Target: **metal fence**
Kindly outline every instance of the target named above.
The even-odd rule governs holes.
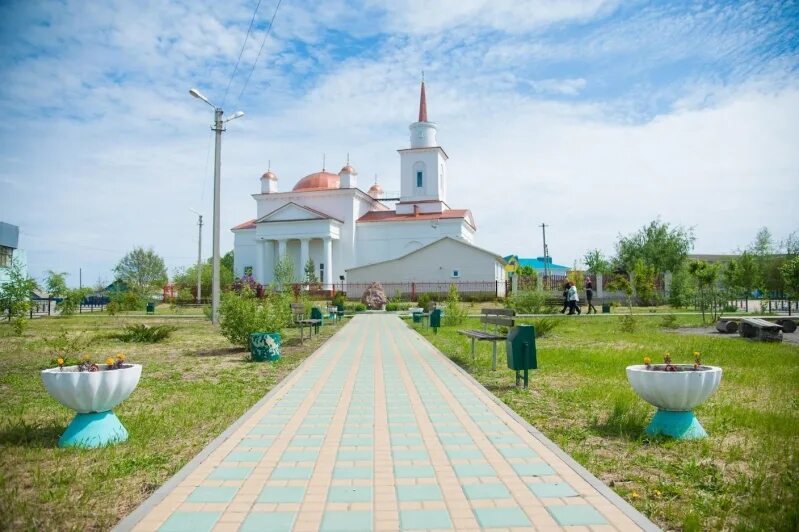
[[[389,282],[381,284],[387,297],[414,301],[422,294],[430,294],[437,299],[446,298],[451,285],[455,285],[461,297],[473,297],[496,298],[504,297],[509,286],[505,281],[453,281],[451,282]],[[349,299],[359,299],[363,293],[372,283],[344,283],[336,287],[337,291],[341,291],[342,287]]]

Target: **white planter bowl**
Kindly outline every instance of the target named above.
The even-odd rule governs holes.
[[[692,365],[676,365],[680,368],[690,370],[672,372],[647,370],[645,365],[633,365],[626,368],[627,377],[632,387],[640,397],[660,410],[671,411],[689,411],[709,398],[716,390],[720,384],[722,373],[721,368],[713,366],[703,366],[702,370],[694,371]]]
[[[131,394],[138,384],[143,367],[139,364],[130,364],[125,367],[115,370],[102,370],[94,372],[79,372],[76,366],[72,366],[42,370],[41,375],[48,393],[63,405],[74,410],[79,413],[104,412],[110,410],[123,401]]]

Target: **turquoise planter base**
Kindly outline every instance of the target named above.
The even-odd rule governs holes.
[[[64,433],[60,438],[58,443],[59,447],[65,448],[69,447],[94,448],[102,447],[126,441],[128,437],[128,432],[114,413],[110,411],[91,413],[78,413],[69,425]]]
[[[704,438],[708,435],[692,411],[670,411],[658,410],[646,430],[649,435],[664,435],[672,437],[676,439],[699,439]]]

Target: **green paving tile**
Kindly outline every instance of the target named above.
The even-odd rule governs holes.
[[[344,429],[343,434],[348,435],[354,434],[356,435],[369,434],[369,435],[373,434],[374,430],[373,426],[345,426]]]
[[[337,460],[342,461],[356,461],[373,460],[373,450],[339,450],[337,454]]]
[[[530,489],[538,498],[557,497],[566,497],[579,495],[569,484],[563,483],[527,483]]]
[[[372,488],[368,486],[331,486],[328,495],[328,502],[332,503],[357,502],[368,502],[372,501]]]
[[[287,449],[283,454],[279,461],[286,462],[316,461],[319,454],[319,450],[295,450]]]
[[[530,522],[525,513],[519,507],[503,507],[499,508],[478,508],[473,510],[481,527],[488,528],[521,527],[530,526]]]
[[[373,520],[371,511],[326,511],[323,515],[320,532],[364,532],[373,530]]]
[[[198,503],[221,503],[230,502],[233,498],[238,490],[238,487],[209,487],[201,486],[194,489],[187,499],[187,502]]]
[[[361,435],[349,435],[343,434],[340,442],[340,446],[369,446],[373,445],[373,438]]]
[[[400,526],[402,530],[437,529],[448,529],[453,527],[447,510],[443,509],[427,509],[425,510],[400,510]]]
[[[468,435],[446,434],[439,434],[439,439],[443,445],[459,445],[470,444],[474,443],[472,439]]]
[[[605,519],[593,506],[585,504],[586,505],[575,505],[547,506],[547,509],[560,525],[564,526],[583,525],[595,525],[608,524]]]
[[[333,476],[333,480],[350,479],[372,479],[372,467],[347,467],[334,467]]]
[[[523,443],[521,439],[514,435],[502,434],[498,435],[488,435],[490,441],[495,444],[519,444]]]
[[[237,451],[233,451],[226,456],[224,461],[229,462],[256,462],[260,460],[263,456],[265,452],[263,451],[251,451],[245,452]]]
[[[267,486],[262,489],[257,501],[261,503],[297,503],[302,502],[305,492],[305,487],[297,486]]]
[[[391,454],[394,461],[413,460],[426,460],[429,458],[428,453],[424,450],[392,450]]]
[[[500,453],[506,458],[534,458],[538,456],[533,450],[527,447],[506,447],[502,448],[499,448]]]
[[[278,435],[284,430],[282,426],[261,425],[257,425],[248,433],[251,435]]]
[[[543,462],[537,462],[533,463],[526,463],[512,464],[515,471],[522,476],[537,476],[554,475],[555,471],[550,466]]]
[[[264,531],[275,532],[291,532],[296,515],[296,512],[250,512],[239,529],[240,532],[260,532]]]
[[[253,470],[253,467],[217,467],[207,478],[210,480],[242,480],[247,478]]]
[[[481,452],[477,448],[469,449],[449,449],[445,449],[447,454],[450,459],[469,459],[482,458],[483,456]]]
[[[495,483],[497,484],[469,484],[463,486],[463,490],[469,500],[486,499],[505,499],[510,498],[510,494],[504,484]]]
[[[452,466],[458,477],[476,477],[493,476],[496,474],[493,468],[487,464],[457,464]]]
[[[196,532],[211,531],[221,515],[221,512],[173,512],[169,518],[158,530],[161,532]]]
[[[323,435],[327,433],[329,427],[304,426],[306,427],[301,427],[297,430],[296,434],[301,435]]]
[[[402,446],[423,445],[423,442],[420,436],[391,436],[390,440],[392,446]]]
[[[400,485],[396,486],[397,498],[399,502],[435,501],[442,500],[442,495],[438,485],[432,484],[417,484],[413,485]]]
[[[302,479],[310,479],[312,472],[312,468],[308,467],[295,467],[277,466],[273,471],[271,477],[273,479],[283,480]]]
[[[434,476],[434,469],[430,466],[394,466],[395,477],[400,478],[430,478]]]

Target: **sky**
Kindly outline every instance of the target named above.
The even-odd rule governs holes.
[[[349,157],[365,190],[376,178],[387,192],[399,190],[399,149],[409,147],[408,125],[417,119],[421,71],[425,75],[429,119],[439,124],[438,140],[449,155],[448,205],[472,210],[477,226],[476,243],[501,255],[542,256],[541,223],[546,223],[550,255],[560,264],[580,264],[587,250],[597,248],[612,256],[619,234],[630,234],[654,219],[694,229],[696,253],[725,253],[746,247],[763,225],[780,241],[799,226],[799,2],[657,2],[600,0],[280,0],[273,0],[51,1],[3,0],[0,9],[0,220],[20,226],[20,247],[27,251],[30,275],[42,279],[47,270],[69,272],[68,283],[89,285],[113,280],[113,266],[135,246],[153,247],[172,272],[197,261],[197,211],[204,213],[203,256],[210,253],[213,179],[213,110],[187,93],[194,86],[229,116],[240,109],[246,116],[228,123],[222,145],[221,252],[233,249],[231,227],[254,217],[260,175],[271,167],[283,192],[323,165],[336,173]]]

